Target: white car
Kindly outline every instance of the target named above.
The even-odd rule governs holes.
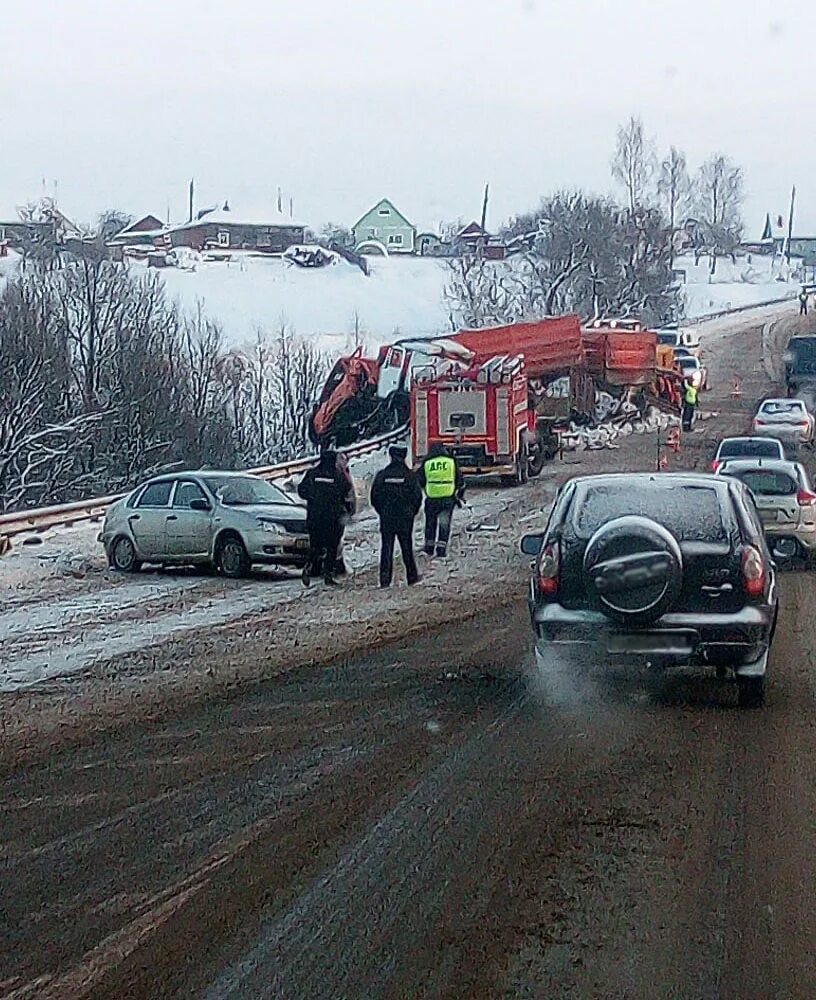
[[[706,391],[708,388],[708,381],[707,370],[701,363],[698,357],[689,355],[675,358],[675,368],[684,379],[690,379],[695,387],[700,391]]]
[[[777,438],[787,447],[812,444],[814,436],[814,417],[807,409],[803,400],[784,398],[773,398],[762,401],[753,419],[752,433],[757,436],[765,436]]]

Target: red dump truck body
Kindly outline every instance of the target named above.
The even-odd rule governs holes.
[[[598,382],[612,388],[627,386],[650,385],[655,379],[657,338],[655,333],[648,331],[624,331],[604,329],[598,330],[583,330],[583,341],[587,371]]]
[[[513,356],[523,356],[525,369],[529,378],[540,378],[545,375],[569,372],[573,368],[582,364],[584,359],[580,320],[576,314],[558,317],[551,317],[531,322],[524,322],[486,328],[461,330],[449,337],[475,353],[477,363],[498,355]]]

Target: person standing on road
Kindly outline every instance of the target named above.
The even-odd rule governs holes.
[[[353,508],[354,494],[350,476],[338,467],[338,456],[334,449],[326,448],[321,453],[318,465],[307,472],[298,488],[298,495],[307,502],[307,522],[310,544],[309,560],[304,568],[302,577],[304,585],[309,586],[312,577],[322,574],[326,585],[336,586],[335,572],[344,526],[344,519]]]
[[[399,541],[408,584],[414,585],[420,580],[413,549],[413,524],[422,504],[422,491],[415,475],[406,463],[407,447],[396,445],[389,448],[390,463],[376,474],[371,491],[371,503],[380,520],[381,546],[379,578],[380,587],[389,587],[392,581],[395,540]]]
[[[799,315],[808,315],[808,296],[806,290],[803,288],[798,297],[800,306]]]
[[[682,427],[683,431],[690,432],[692,428],[697,404],[698,392],[693,380],[689,379],[685,385],[683,400],[682,417]]]
[[[419,482],[426,496],[425,507],[425,535],[424,552],[429,555],[446,556],[454,507],[462,504],[465,486],[463,476],[454,458],[441,443],[432,445],[419,470]]]
[[[347,525],[356,513],[356,496],[353,479],[350,470],[347,456],[342,452],[337,452],[337,466],[342,475],[347,479],[349,492],[344,514],[341,521],[341,538],[338,550],[338,556],[335,566],[335,576],[346,576],[348,571],[345,562],[343,551],[343,536]]]

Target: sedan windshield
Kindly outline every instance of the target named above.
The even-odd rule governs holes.
[[[269,504],[284,504],[291,505],[292,501],[282,490],[265,481],[254,477],[224,476],[222,477],[207,477],[203,480],[215,497],[225,506],[235,506]]]

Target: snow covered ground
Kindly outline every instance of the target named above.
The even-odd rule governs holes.
[[[243,257],[227,262],[200,262],[195,271],[168,269],[162,272],[169,294],[188,310],[201,301],[209,314],[223,323],[229,344],[240,346],[253,339],[259,327],[272,335],[284,320],[297,335],[319,337],[322,347],[335,354],[347,348],[357,320],[364,341],[372,346],[407,335],[430,336],[451,329],[443,297],[446,275],[443,263],[427,258],[370,258],[370,276],[345,261],[323,268],[300,268],[275,258]]]
[[[444,296],[446,280],[445,264],[435,259],[406,257],[370,258],[371,276],[344,262],[322,269],[300,269],[278,260],[248,257],[228,262],[199,263],[195,271],[171,270],[161,272],[171,295],[185,307],[192,308],[200,301],[211,315],[223,323],[229,343],[238,346],[253,338],[259,327],[272,334],[283,319],[298,335],[318,337],[323,348],[333,353],[346,349],[357,319],[367,346],[373,347],[400,336],[428,336],[451,330],[450,315]],[[687,273],[683,293],[688,319],[727,309],[796,295],[799,286],[783,279],[784,269],[767,258],[740,258],[734,266],[730,260],[718,260],[714,278],[709,275],[709,260],[703,259],[695,266],[693,257],[679,257],[675,265]]]
[[[260,328],[272,336],[283,321],[298,335],[318,338],[321,347],[332,355],[348,350],[356,326],[368,350],[401,336],[431,336],[452,330],[450,313],[444,294],[447,279],[445,264],[437,259],[407,257],[369,258],[371,273],[367,277],[357,267],[342,260],[332,267],[310,269],[293,266],[277,258],[242,256],[229,261],[197,262],[194,269],[167,269],[160,272],[171,297],[189,311],[201,303],[208,314],[222,323],[229,346],[242,346],[253,340]],[[695,266],[693,256],[680,256],[675,266],[687,274],[682,290],[689,320],[708,313],[796,295],[800,286],[788,280],[785,266],[762,257],[717,260],[716,274],[711,278],[707,257]],[[0,285],[15,270],[20,257],[13,253],[0,260]]]
[[[789,280],[789,269],[778,260],[754,255],[750,258],[738,258],[735,265],[728,259],[718,259],[715,274],[710,276],[710,258],[702,258],[696,266],[692,256],[677,257],[675,268],[686,271],[686,282],[682,287],[682,291],[687,319],[691,319],[715,312],[788,297],[795,297],[801,287],[796,282]]]

